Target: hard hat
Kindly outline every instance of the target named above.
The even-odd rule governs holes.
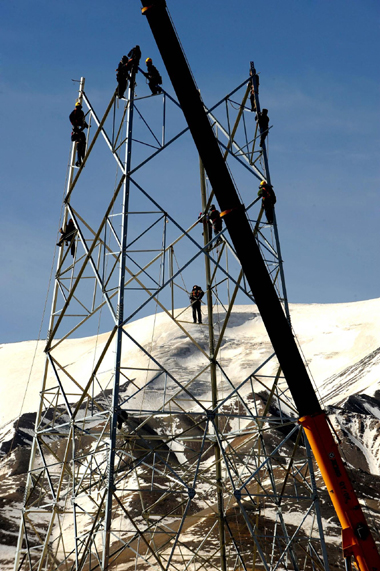
[[[264,180],[262,182],[261,180],[260,187],[266,185],[266,183]]]
[[[146,64],[151,63],[152,63],[152,59],[151,58],[147,58],[145,62]]]
[[[78,100],[75,104],[75,107],[77,107],[81,106],[81,104]]]

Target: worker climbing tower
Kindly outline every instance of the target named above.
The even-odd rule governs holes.
[[[63,203],[63,242],[57,250],[57,266],[45,352],[46,359],[19,534],[14,571],[91,570],[220,570],[225,571],[329,569],[311,451],[298,420],[297,410],[269,337],[263,342],[264,329],[253,293],[224,223],[219,234],[211,232],[208,213],[215,199],[205,165],[194,148],[179,102],[165,84],[158,95],[150,96],[141,73],[135,69],[131,75],[125,99],[118,99],[116,90],[100,120],[81,79],[78,98],[86,113],[86,151],[83,162],[76,167],[76,142],[72,143],[67,186]],[[253,61],[239,85],[205,111],[223,157],[235,181],[249,224],[287,319],[290,324],[277,221],[267,219],[258,189],[261,182],[271,184],[265,129],[259,124],[260,105],[258,76]],[[194,324],[188,300],[194,282],[204,289],[202,304],[203,324]],[[221,211],[222,222],[234,213],[235,204]]]

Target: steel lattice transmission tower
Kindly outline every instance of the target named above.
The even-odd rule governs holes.
[[[155,97],[140,97],[140,74],[130,82],[126,101],[113,95],[102,119],[98,118],[81,81],[78,95],[88,114],[87,152],[81,168],[75,168],[75,142],[72,146],[63,225],[71,218],[75,227],[68,247],[59,249],[46,352],[46,361],[24,502],[15,566],[16,571],[91,570],[179,570],[328,569],[311,454],[290,395],[270,343],[260,346],[254,340],[247,354],[230,328],[239,326],[248,311],[260,331],[260,317],[226,230],[219,237],[209,236],[207,222],[198,220],[199,211],[206,212],[212,201],[212,191],[192,145],[177,101],[165,91]],[[257,77],[252,63],[250,76],[207,112],[227,162],[237,184],[253,230],[285,311],[289,318],[277,223],[267,225],[257,190],[260,180],[271,182],[266,145],[260,148],[258,128],[248,100],[254,87],[252,104],[260,111]],[[204,325],[193,325],[190,307],[183,307],[195,276],[204,275]],[[197,182],[190,199],[180,194],[189,171]],[[160,191],[172,187],[172,202],[161,204]],[[184,173],[176,181],[175,171],[182,166]]]

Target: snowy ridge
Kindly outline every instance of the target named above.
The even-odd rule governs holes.
[[[379,387],[380,371],[380,330],[378,326],[378,316],[380,312],[380,299],[359,302],[339,304],[290,304],[292,324],[307,363],[325,405],[341,403],[352,394],[365,393],[372,396]],[[0,428],[19,416],[21,405],[25,397],[23,413],[36,411],[39,404],[39,394],[45,358],[43,351],[46,342],[39,340],[33,370],[31,366],[36,348],[36,341],[0,345]],[[226,370],[243,379],[255,361],[260,362],[273,352],[260,316],[251,306],[235,306],[226,331],[222,352]],[[149,316],[127,325],[126,329],[132,336],[137,335],[142,344],[148,342],[159,349],[162,360],[168,370],[178,371],[191,370],[200,358],[185,336],[165,313],[160,313],[155,316]],[[73,363],[75,371],[85,377],[95,358],[101,352],[108,337],[107,333],[101,336],[66,340],[60,353],[63,364]],[[138,359],[138,354],[132,342],[124,348],[131,365]],[[100,373],[106,374],[113,367],[114,355],[111,349]],[[191,331],[200,346],[206,342],[202,328],[195,326]],[[190,312],[188,309],[181,318],[191,322]]]
[[[290,306],[293,327],[317,388],[341,442],[341,449],[348,466],[353,468],[352,474],[353,482],[368,506],[378,512],[380,471],[380,333],[377,321],[380,310],[380,299],[354,303],[323,305],[294,304]],[[0,516],[0,560],[2,570],[11,569],[16,540],[29,454],[45,358],[43,340],[38,343],[34,367],[30,370],[36,348],[36,341],[0,345],[1,396],[0,403],[0,492],[4,508]],[[244,379],[256,364],[262,363],[273,352],[260,316],[251,306],[236,306],[227,327],[221,351],[224,369],[231,378]],[[185,382],[206,360],[200,351],[196,351],[186,336],[166,314],[160,313],[129,324],[126,328],[131,337],[136,336],[142,344],[149,344],[159,354],[162,365]],[[157,406],[165,389],[162,377],[152,371],[138,372],[141,356],[132,342],[128,342],[124,348],[123,360],[130,367],[136,367],[133,380],[138,385],[149,387],[130,400],[128,406],[136,411],[136,417],[129,420],[130,430],[138,420],[139,410]],[[109,334],[69,340],[60,345],[60,362],[71,367],[78,377],[87,378],[96,357],[103,349]],[[328,541],[332,546],[340,545],[340,530],[329,502],[325,497],[322,508],[323,518],[327,523]],[[187,324],[196,343],[207,350],[205,327],[191,324],[190,310],[178,310]],[[142,435],[148,442],[151,435],[156,438],[165,431],[165,420],[158,418],[145,426]],[[200,376],[195,388],[198,399],[210,401],[209,383]],[[110,349],[98,375],[109,375],[114,363],[114,351]],[[177,446],[169,451],[173,462],[183,462],[187,451]],[[247,420],[237,418],[230,420],[239,439],[243,433]],[[292,511],[289,515],[295,524],[303,515]],[[272,360],[266,372],[273,373],[277,362]],[[128,383],[120,386],[121,394],[127,395]],[[219,387],[221,398],[223,395],[225,380],[221,379]],[[98,399],[107,399],[108,388]],[[62,408],[61,423],[65,422],[65,414]],[[265,403],[266,395],[264,390],[261,397]],[[23,410],[20,418],[21,405],[24,401]]]
[[[380,361],[380,346],[356,363],[348,367],[339,373],[328,378],[321,384],[319,389],[324,403],[340,405],[351,395],[363,392],[369,395],[373,395],[380,387],[379,381]]]

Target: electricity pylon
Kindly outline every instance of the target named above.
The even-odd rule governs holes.
[[[81,166],[75,167],[75,142],[72,146],[62,229],[71,219],[75,227],[58,253],[40,405],[37,415],[14,570],[20,571],[65,570],[179,570],[328,569],[312,458],[293,403],[269,340],[260,346],[251,335],[262,327],[255,303],[225,229],[214,235],[207,214],[213,199],[203,167],[185,144],[188,130],[176,100],[164,90],[157,96],[140,97],[139,75],[133,72],[125,101],[114,95],[100,120],[80,80],[79,99],[87,109],[87,150]],[[285,311],[289,317],[277,222],[267,223],[257,189],[260,181],[271,183],[266,143],[261,144],[254,111],[260,112],[258,77],[252,63],[250,76],[208,111],[209,118],[239,189],[255,235]],[[189,299],[188,280],[204,283],[203,325],[193,323],[191,306],[179,309],[177,299]],[[247,312],[256,325],[249,333],[251,346],[246,351],[232,331],[247,320]],[[200,193],[193,188],[190,200],[180,194],[190,171],[191,183],[200,177]],[[171,201],[164,191],[169,184],[173,189]]]

